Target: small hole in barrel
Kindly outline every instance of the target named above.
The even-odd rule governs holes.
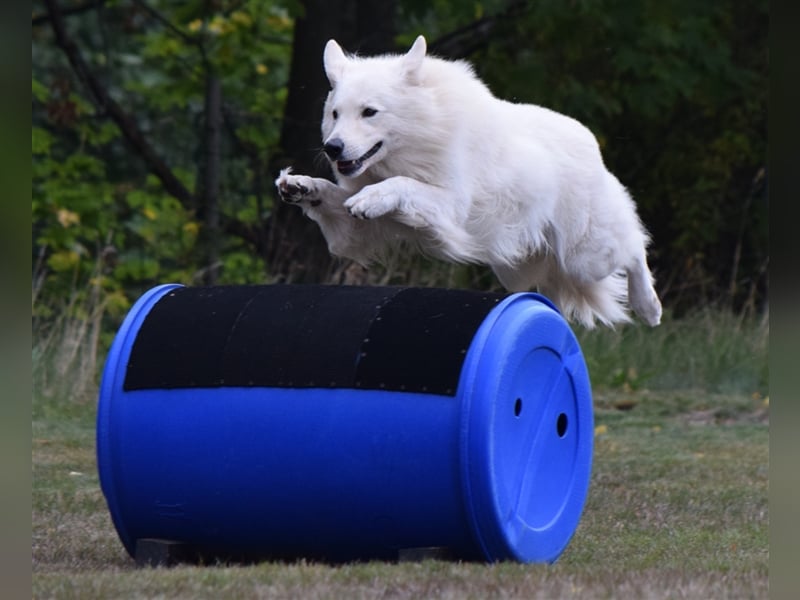
[[[564,437],[567,429],[568,423],[567,415],[564,413],[560,413],[558,416],[556,426],[556,430],[559,437]]]
[[[522,400],[521,398],[517,398],[514,405],[514,413],[516,417],[519,417],[521,413],[522,407]]]

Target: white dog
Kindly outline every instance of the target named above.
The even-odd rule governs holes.
[[[495,98],[467,63],[427,57],[425,39],[420,35],[407,54],[370,57],[347,56],[333,39],[326,44],[323,64],[332,89],[325,102],[322,129],[325,152],[334,169],[337,183],[283,171],[275,181],[282,200],[298,204],[319,225],[332,253],[366,264],[383,256],[386,250],[403,242],[445,260],[489,265],[508,291],[525,291],[536,287],[555,302],[566,316],[592,328],[596,319],[607,325],[630,320],[625,307],[626,299],[635,312],[651,327],[660,323],[661,307],[646,260],[647,234],[636,213],[634,202],[615,176],[605,168],[595,136],[576,120],[536,105],[516,104]]]

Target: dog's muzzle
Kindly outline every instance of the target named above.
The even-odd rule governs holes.
[[[346,176],[352,175],[359,171],[362,167],[364,162],[376,154],[382,146],[382,141],[377,143],[359,158],[352,160],[338,160],[341,156],[344,150],[344,144],[340,138],[335,138],[325,143],[324,150],[329,159],[334,162],[339,173]]]

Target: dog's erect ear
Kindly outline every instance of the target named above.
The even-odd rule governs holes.
[[[336,41],[332,39],[327,42],[324,50],[323,57],[324,67],[327,77],[332,88],[336,86],[336,82],[340,79],[347,61],[347,59],[342,49]]]
[[[408,81],[413,84],[419,83],[421,67],[426,54],[426,41],[423,35],[419,35],[416,39],[409,51],[402,58],[403,71]]]

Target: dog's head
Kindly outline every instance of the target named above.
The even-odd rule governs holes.
[[[324,49],[324,68],[331,87],[325,103],[322,123],[323,149],[337,173],[346,177],[355,177],[383,160],[387,155],[393,142],[402,130],[405,109],[402,105],[405,88],[419,84],[421,69],[426,53],[426,43],[423,36],[419,36],[405,55],[364,58],[346,55],[336,41],[330,40]]]

